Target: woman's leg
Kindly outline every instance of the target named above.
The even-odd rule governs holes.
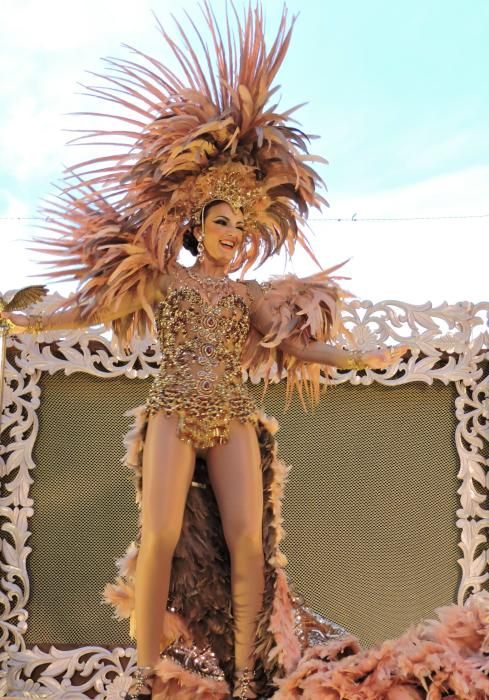
[[[181,530],[185,505],[195,463],[195,453],[192,447],[179,439],[176,434],[177,416],[168,417],[160,412],[149,416],[143,455],[142,516],[141,540],[135,575],[135,604],[137,657],[139,666],[154,666],[159,659],[160,641],[168,595],[172,558]]]
[[[219,508],[224,534],[230,555],[233,610],[235,625],[235,666],[238,671],[250,666],[252,646],[256,632],[256,617],[262,605],[264,582],[264,563],[262,533],[263,499],[263,489],[260,453],[255,430],[251,424],[232,420],[230,438],[226,444],[217,446],[208,450],[207,461],[209,476]]]

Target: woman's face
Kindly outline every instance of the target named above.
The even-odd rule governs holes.
[[[215,261],[224,264],[230,263],[240,248],[242,244],[244,236],[244,221],[242,213],[239,209],[235,209],[225,202],[219,202],[207,208],[205,212],[204,223],[204,239],[203,241],[205,253]]]

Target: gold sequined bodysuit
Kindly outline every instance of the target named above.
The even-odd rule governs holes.
[[[194,287],[185,284],[181,286],[170,287],[164,300],[159,303],[155,313],[156,327],[162,355],[161,365],[152,385],[146,403],[146,412],[151,413],[162,410],[168,415],[178,414],[179,418],[177,433],[180,439],[190,443],[197,449],[202,449],[226,442],[229,436],[229,423],[234,418],[255,423],[257,408],[242,382],[241,353],[250,328],[250,317],[248,304],[243,297],[235,293],[225,293],[214,303],[208,303]]]

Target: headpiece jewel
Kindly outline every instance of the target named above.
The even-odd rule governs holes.
[[[193,193],[189,198],[189,207],[191,211],[191,217],[194,223],[201,223],[201,215],[202,209],[209,201],[220,200],[225,201],[235,209],[241,209],[243,212],[246,231],[256,226],[256,219],[254,215],[255,207],[259,201],[265,199],[265,195],[257,184],[254,172],[254,168],[237,163],[230,162],[221,166],[212,166],[197,177]]]

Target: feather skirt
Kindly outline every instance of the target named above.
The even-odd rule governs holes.
[[[256,429],[261,453],[264,495],[263,540],[265,563],[265,587],[262,608],[256,620],[257,631],[254,647],[255,670],[260,697],[278,700],[381,700],[443,699],[482,700],[489,697],[489,593],[483,592],[471,595],[464,606],[452,605],[437,609],[439,620],[428,620],[410,628],[401,637],[362,651],[356,638],[341,627],[306,607],[293,588],[285,572],[286,556],[279,550],[283,533],[281,507],[289,468],[278,458],[276,438],[277,421],[260,413]],[[193,482],[187,500],[182,531],[173,559],[169,595],[161,637],[161,650],[153,692],[154,699],[229,699],[234,670],[233,653],[233,626],[229,559],[215,499],[208,480],[204,461],[197,458]],[[125,414],[133,418],[133,423],[124,440],[126,451],[123,461],[132,472],[139,511],[139,531],[136,539],[117,562],[118,574],[116,581],[105,586],[102,600],[113,607],[116,619],[130,618],[130,635],[135,639],[136,625],[134,613],[134,578],[141,532],[142,457],[147,424],[145,408],[142,404]]]

